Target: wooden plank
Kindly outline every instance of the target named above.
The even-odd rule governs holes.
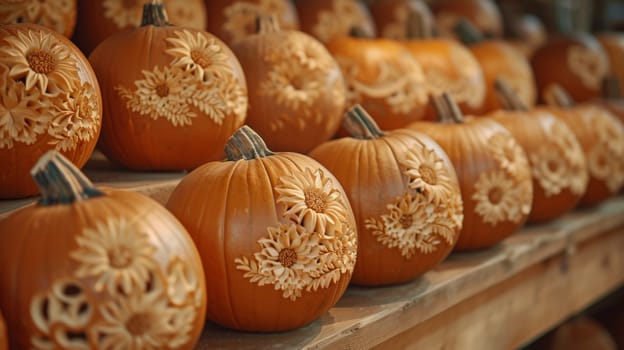
[[[579,211],[546,225],[526,228],[494,248],[475,253],[454,254],[437,268],[414,281],[400,286],[380,288],[368,288],[350,287],[338,304],[319,320],[306,327],[290,332],[275,334],[262,334],[230,331],[208,324],[197,349],[253,349],[264,348],[271,349],[294,348],[317,349],[321,348],[344,349],[370,348],[409,330],[430,319],[499,284],[515,278],[524,271],[558,255],[574,253],[578,245],[617,229],[624,230],[624,199],[618,198],[591,210]],[[624,246],[619,240],[616,247],[620,249]]]

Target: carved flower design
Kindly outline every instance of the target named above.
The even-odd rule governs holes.
[[[285,0],[261,0],[256,3],[245,1],[237,1],[224,8],[223,12],[225,19],[222,27],[225,32],[229,34],[232,44],[236,43],[248,35],[255,33],[255,27],[257,16],[260,15],[272,14],[277,18],[282,18],[288,9]]]
[[[529,168],[526,159],[525,153],[514,138],[499,132],[493,135],[488,138],[488,146],[491,153],[500,166],[512,176],[519,180],[523,180],[531,177],[528,173]]]
[[[568,49],[567,56],[567,65],[571,72],[587,87],[593,89],[599,89],[603,78],[608,70],[608,62],[605,57],[595,52],[590,48],[579,46],[572,46]]]
[[[213,38],[201,32],[194,32],[185,29],[173,32],[177,37],[165,39],[172,46],[165,51],[175,59],[170,64],[185,71],[190,72],[204,82],[215,78],[219,79],[233,74],[231,67],[229,65],[229,59],[219,43]]]
[[[183,306],[190,302],[194,303],[196,302],[195,297],[200,294],[196,292],[200,286],[197,280],[197,271],[195,271],[182,259],[178,257],[174,257],[169,264],[167,274],[167,294],[169,297],[172,304],[176,306]]]
[[[340,198],[341,194],[328,177],[319,169],[313,170],[307,167],[304,172],[297,172],[290,176],[284,176],[280,178],[281,184],[275,188],[278,195],[277,203],[281,203],[286,206],[284,216],[292,218],[292,220],[302,225],[310,232],[316,232],[322,236],[333,236],[336,229],[340,229],[340,224],[346,216],[345,207]]]
[[[74,58],[68,49],[49,33],[32,30],[19,30],[16,35],[4,39],[7,44],[4,50],[4,54],[0,57],[0,63],[9,67],[9,77],[15,80],[24,80],[26,89],[29,93],[37,85],[41,94],[55,96],[62,92],[71,90],[77,86],[79,82],[78,70]]]
[[[546,198],[558,194],[567,187],[569,182],[567,177],[573,175],[569,173],[568,164],[563,156],[557,148],[553,148],[552,145],[544,145],[537,151],[530,155],[531,166],[533,176],[540,185],[543,190]]]
[[[111,217],[105,222],[97,222],[95,227],[84,229],[82,235],[76,238],[78,248],[70,253],[71,258],[80,264],[75,275],[80,278],[92,277],[96,279],[94,287],[96,291],[106,291],[113,296],[121,292],[129,295],[138,289],[142,290],[150,278],[150,272],[157,268],[154,256],[156,249],[145,232],[124,219]]]
[[[495,171],[487,173],[481,173],[477,182],[474,186],[475,191],[470,199],[476,201],[475,211],[482,217],[483,222],[495,225],[500,222],[508,220],[517,223],[521,221],[523,215],[527,214],[530,209],[530,200],[527,207],[522,192],[526,190],[517,184],[504,171]]]
[[[442,159],[436,154],[434,150],[423,146],[410,149],[407,153],[403,164],[406,169],[405,173],[409,179],[409,187],[421,193],[426,197],[428,202],[432,202],[437,205],[448,200],[455,189],[449,173]]]
[[[75,149],[77,145],[80,141],[87,141],[93,139],[97,134],[99,129],[100,121],[99,111],[96,97],[97,93],[91,84],[85,83],[79,89],[67,94],[63,99],[58,101],[53,110],[50,123],[48,129],[48,133],[54,138],[50,143],[56,145],[56,150],[66,151]]]
[[[108,19],[119,28],[137,27],[141,21],[141,16],[142,8],[141,3],[137,1],[133,2],[122,0],[102,0],[102,6],[104,10],[104,17]]]
[[[67,23],[66,19],[74,9],[72,1],[64,0],[48,0],[44,1],[36,0],[25,0],[21,1],[4,1],[0,7],[0,15],[4,23],[20,23],[24,22],[31,23],[35,23],[52,29],[60,33],[65,33]]]

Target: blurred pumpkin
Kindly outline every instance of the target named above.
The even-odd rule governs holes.
[[[366,6],[358,0],[294,0],[300,24],[301,30],[313,36],[325,44],[338,37],[348,36],[355,29],[368,37],[375,37],[377,34],[374,22]]]
[[[588,181],[588,171],[584,153],[579,142],[570,128],[562,121],[549,112],[542,110],[529,109],[520,102],[517,96],[509,86],[502,81],[496,81],[496,87],[504,109],[486,115],[504,126],[525,151],[530,164],[533,182],[533,197],[532,208],[528,218],[529,222],[537,223],[554,219],[574,208],[578,203],[585,192]]]
[[[539,94],[541,96],[554,84],[559,85],[566,90],[575,101],[584,102],[600,96],[601,83],[609,71],[609,61],[605,51],[595,37],[585,33],[552,35],[547,42],[535,51],[531,59],[532,68],[535,75]]]
[[[544,97],[550,106],[540,107],[549,111],[565,122],[575,134],[583,149],[589,170],[589,182],[585,193],[580,202],[581,205],[590,206],[601,202],[612,196],[620,190],[624,184],[624,126],[614,115],[604,108],[595,105],[587,104],[574,106],[574,101],[560,85],[552,85],[550,89],[546,90]]]
[[[426,2],[422,0],[377,0],[369,4],[368,7],[375,24],[379,37],[398,40],[406,39],[410,37],[409,30],[412,26],[413,14],[418,15],[417,20],[419,21],[418,26],[432,29],[432,33],[436,31],[436,26],[434,18]],[[420,22],[426,23],[422,26]]]
[[[207,9],[207,30],[218,37],[230,46],[237,43],[245,37],[257,33],[257,20],[258,16],[273,16],[281,28],[285,30],[299,30],[299,22],[295,6],[290,0],[205,0],[205,4]]]
[[[544,25],[540,18],[533,14],[524,14],[517,14],[510,19],[509,29],[510,33],[505,39],[509,42],[527,57],[527,59],[530,59],[536,49],[543,45],[549,36]]]
[[[247,107],[247,91],[243,71],[236,57],[224,43],[210,33],[189,28],[170,25],[167,21],[162,4],[145,4],[143,25],[136,29],[116,33],[101,43],[89,57],[102,87],[105,114],[99,146],[109,159],[130,169],[145,170],[149,169],[172,170],[191,169],[209,161],[224,158],[223,147],[231,134],[243,124]],[[119,52],[130,53],[123,60],[119,60]]]
[[[39,157],[48,150],[55,149],[61,152],[80,168],[86,163],[96,145],[102,121],[102,102],[98,82],[90,64],[81,52],[65,37],[47,28],[32,24],[0,25],[0,165],[0,198],[15,198],[31,196],[37,194],[37,187],[27,174]]]
[[[315,320],[333,307],[346,289],[352,274],[357,252],[357,236],[355,220],[347,197],[338,180],[323,166],[311,158],[299,153],[274,153],[268,150],[262,139],[249,126],[242,126],[226,144],[226,161],[210,162],[196,169],[184,178],[171,194],[167,207],[188,229],[200,252],[206,274],[208,299],[217,301],[208,305],[207,319],[221,325],[239,330],[272,332],[288,330],[303,326]]]
[[[512,45],[502,39],[485,39],[481,33],[467,21],[461,20],[456,28],[458,34],[480,64],[485,78],[486,92],[483,102],[476,114],[484,114],[501,108],[495,88],[495,81],[499,79],[510,85],[525,106],[532,108],[535,104],[537,96],[535,81],[528,59]]]
[[[9,24],[28,23],[37,24],[45,27],[63,35],[68,38],[72,36],[76,24],[77,10],[77,0],[0,0],[0,24]]]
[[[495,1],[491,0],[437,0],[428,2],[434,15],[441,36],[451,38],[455,38],[455,28],[460,21],[464,18],[477,28],[481,33],[488,37],[502,37],[503,32],[502,15]]]
[[[0,222],[0,306],[6,319],[12,347],[21,349],[136,348],[146,344],[159,349],[193,349],[203,329],[206,304],[205,284],[201,262],[195,246],[182,225],[163,207],[152,199],[131,191],[96,189],[77,168],[54,150],[42,156],[31,172],[43,196],[37,204],[17,210]]]
[[[358,257],[351,282],[360,285],[376,286],[400,283],[411,280],[436,266],[450,253],[457,240],[462,221],[462,206],[460,190],[452,164],[440,147],[428,137],[412,130],[404,129],[382,132],[362,107],[358,105],[352,108],[345,118],[345,128],[351,136],[323,143],[308,154],[319,161],[339,180],[346,192],[354,211],[358,232]]]
[[[136,28],[141,25],[143,4],[148,1],[130,0],[79,0],[78,5],[78,14],[75,34],[72,39],[85,54],[89,55],[96,46],[105,39],[118,32]],[[204,0],[160,0],[156,1],[164,4],[171,23],[177,26],[186,27],[202,30],[206,28],[207,19],[206,8]]]
[[[462,196],[464,218],[459,239],[454,250],[464,250],[479,249],[493,246],[518,230],[525,222],[530,212],[533,193],[530,167],[525,153],[511,134],[503,126],[488,118],[463,117],[457,105],[449,94],[444,94],[433,99],[440,122],[417,122],[409,125],[409,128],[423,133],[429,136],[442,147],[452,162],[458,178]]]
[[[265,139],[269,148],[276,151],[293,151],[305,153],[333,136],[339,127],[345,105],[345,84],[339,66],[324,46],[314,38],[302,32],[293,30],[281,30],[273,16],[261,16],[258,20],[258,32],[241,40],[232,47],[244,71],[248,90],[250,108],[247,113],[246,123]]]

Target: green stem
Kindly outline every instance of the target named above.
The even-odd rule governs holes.
[[[228,161],[247,160],[261,158],[275,154],[269,150],[264,141],[255,131],[245,124],[235,132],[230,138],[225,146],[226,157]]]
[[[458,22],[454,29],[455,32],[460,39],[462,43],[468,46],[476,44],[481,42],[485,40],[484,36],[469,20],[465,18],[461,18]]]
[[[464,123],[464,117],[460,109],[455,101],[449,93],[445,92],[438,96],[433,97],[433,104],[439,121],[443,123]]]
[[[170,24],[163,4],[155,0],[153,0],[144,4],[143,7],[141,26],[153,25],[158,27],[169,26]]]
[[[45,206],[60,204],[71,204],[78,201],[100,196],[104,194],[100,190],[96,189],[89,179],[73,164],[66,158],[56,151],[49,151],[40,158],[31,171],[31,175],[39,188],[41,195],[40,205]]]
[[[362,139],[375,139],[383,136],[385,134],[380,129],[374,120],[362,106],[357,104],[350,109],[350,110],[346,112],[345,118],[343,120],[343,126],[351,137]]]
[[[513,89],[507,82],[499,78],[494,81],[495,91],[497,95],[499,101],[505,110],[516,111],[528,111],[529,109],[519,97],[517,93]]]

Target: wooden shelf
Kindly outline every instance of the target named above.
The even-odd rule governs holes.
[[[576,211],[546,225],[526,227],[497,246],[480,252],[453,254],[436,269],[409,283],[392,287],[376,288],[350,287],[338,304],[320,319],[301,329],[283,333],[264,334],[230,331],[208,323],[197,349],[361,349],[368,348],[413,349],[430,348],[459,349],[512,349],[521,346],[572,315],[581,311],[624,284],[624,213],[624,197],[617,197],[595,208]],[[85,173],[98,184],[140,191],[163,203],[185,173],[138,173],[116,169],[103,159],[95,156],[85,168]],[[32,203],[35,199],[15,201],[0,201],[0,218],[18,207]]]

